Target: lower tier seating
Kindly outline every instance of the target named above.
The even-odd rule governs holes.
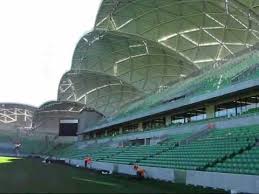
[[[101,161],[116,163],[127,164],[132,164],[140,161],[141,160],[151,157],[167,150],[173,147],[179,142],[185,139],[190,136],[191,136],[192,133],[185,133],[181,134],[178,134],[170,136],[167,140],[164,141],[159,144],[150,146],[150,145],[139,146],[135,146],[125,147],[122,152],[116,155],[100,160]]]
[[[248,174],[259,174],[259,147],[257,146],[259,138],[259,126],[248,126],[246,127],[219,129],[215,129],[208,133],[194,139],[187,143],[181,141],[193,135],[190,133],[175,135],[156,145],[129,146],[116,148],[103,146],[79,148],[75,145],[67,146],[69,147],[61,149],[51,153],[60,157],[75,159],[83,159],[87,156],[91,156],[94,161],[99,161],[113,163],[127,164],[131,165],[136,163],[142,166],[148,166],[166,168],[211,171]]]
[[[234,138],[223,138],[216,141],[213,139],[208,139],[198,140],[186,145],[181,145],[175,148],[168,151],[147,159],[140,162],[140,165],[161,167],[170,168],[185,169],[198,170],[202,170],[205,166],[210,165],[227,157],[229,157],[233,154],[237,153],[244,149],[249,145],[254,143],[254,140],[248,141],[244,139],[238,140]]]
[[[167,145],[156,145],[154,146],[139,146],[125,147],[122,152],[113,156],[99,160],[100,161],[110,162],[115,163],[128,164],[132,164],[137,162],[142,159],[149,157],[158,153],[169,148],[168,147]],[[95,158],[94,158],[95,160],[97,159]]]
[[[65,148],[61,146],[61,147],[55,149],[48,153],[49,155],[56,156],[62,158],[79,159],[83,159],[88,156],[94,158],[92,159],[97,160],[112,156],[121,152],[124,148],[115,148],[109,147],[105,148],[100,146],[90,147],[84,148],[80,148],[76,145],[72,145],[65,147]]]
[[[200,170],[204,170],[208,166],[212,166],[218,162],[222,161],[249,148],[249,147],[254,146],[256,141],[256,137],[259,136],[259,126],[248,126],[250,127],[234,128],[220,129],[216,129],[211,132],[206,136],[198,139],[189,144],[179,146],[162,153],[146,159],[140,161],[140,165],[146,166],[150,166],[170,168],[183,169]]]
[[[169,137],[164,141],[159,144],[169,145],[173,145],[176,144],[176,143],[181,141],[191,136],[193,134],[191,133],[184,133],[182,134],[172,135]]]

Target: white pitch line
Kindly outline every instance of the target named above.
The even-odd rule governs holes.
[[[96,181],[88,179],[81,178],[77,177],[72,177],[72,179],[77,180],[88,182],[97,183],[95,184],[100,184],[108,186],[117,186],[117,184],[109,183],[100,181]]]

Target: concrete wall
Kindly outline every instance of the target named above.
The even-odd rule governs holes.
[[[204,187],[220,188],[226,190],[230,190],[234,191],[238,193],[240,192],[247,193],[259,193],[259,176],[248,175],[236,174],[223,173],[213,172],[190,171],[189,171],[187,173],[186,180],[186,184],[197,185],[206,186]]]
[[[100,114],[94,111],[87,111],[85,110],[81,112],[79,116],[79,122],[80,120],[79,125],[78,132],[80,132],[84,130],[89,127],[93,126],[94,125],[100,120],[104,117]]]
[[[131,175],[136,175],[136,173],[133,169],[133,167],[132,165],[128,165],[112,163],[100,162],[94,162],[96,161],[92,162],[91,167],[93,169],[100,170],[104,170],[111,171],[114,173],[124,174]],[[170,181],[174,182],[174,170],[172,169],[161,168],[149,167],[145,167],[145,177],[148,178],[156,179],[166,181]],[[78,165],[82,167],[84,166],[84,164],[83,160],[66,160],[66,162],[70,164],[75,166]]]
[[[65,111],[67,112],[59,111],[50,111],[46,112],[41,112],[37,113],[37,116],[34,121],[34,126],[37,126],[36,129],[39,133],[53,134],[58,135],[59,133],[59,123],[61,119],[79,119],[79,113],[71,112]]]
[[[79,112],[61,111],[56,111],[38,112],[34,119],[33,125],[36,126],[36,130],[40,132],[50,133],[54,134],[58,134],[59,132],[59,124],[60,120],[65,119],[77,119],[79,120],[78,131],[79,132],[84,128],[88,127],[94,124],[103,117],[98,113],[94,111],[89,111],[85,110],[80,113]]]
[[[252,125],[259,125],[259,115],[253,114],[255,115],[245,115],[237,117],[230,118],[225,120],[214,121],[211,123],[215,124],[215,127],[218,128],[227,128],[240,127]]]

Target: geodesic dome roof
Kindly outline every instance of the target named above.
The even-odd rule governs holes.
[[[223,59],[225,56],[233,55],[237,52],[246,48],[250,47],[259,41],[258,8],[258,0],[187,0],[183,1],[177,0],[103,0],[97,16],[95,27],[97,29],[103,29],[124,32],[132,34],[136,34],[146,39],[155,41],[176,52],[199,67],[202,68]]]
[[[123,106],[152,92],[156,92],[182,80],[186,77],[197,75],[219,61],[223,61],[228,57],[232,57],[240,51],[254,46],[259,40],[259,29],[258,0],[103,0],[97,15],[95,26],[93,31],[83,36],[78,43],[75,49],[72,62],[71,71],[65,74],[60,82],[58,100],[80,102],[101,112],[106,115],[114,114]]]
[[[124,81],[142,91],[148,92],[156,90],[162,86],[166,86],[170,82],[177,80],[198,70],[198,68],[187,60],[174,51],[171,50],[156,42],[144,39],[144,38],[134,35],[112,31],[104,31],[96,30],[85,35],[78,43],[74,53],[72,65],[72,70],[87,70],[104,73],[118,78]]]
[[[88,107],[90,107],[106,115],[110,114],[117,111],[122,106],[126,103],[142,96],[143,93],[132,86],[113,76],[108,75],[96,72],[82,71],[76,71],[72,70],[64,74],[60,82],[58,94],[58,100],[63,101],[69,101],[78,102],[84,104]]]

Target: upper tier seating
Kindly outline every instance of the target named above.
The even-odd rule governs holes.
[[[259,113],[259,108],[254,108],[250,109],[244,113],[242,114],[250,114],[255,113]]]
[[[177,97],[182,96],[188,97],[217,90],[230,85],[246,80],[259,78],[259,68],[252,68],[254,67],[258,67],[259,55],[259,50],[254,50],[237,57],[229,59],[228,61],[220,65],[214,67],[197,76],[187,78],[178,82],[162,92],[156,93],[149,95],[145,98],[141,99],[122,108],[120,112],[113,118],[111,120],[119,119],[130,115],[137,112],[141,112],[146,111],[150,108]],[[246,76],[242,76],[243,73]],[[234,79],[237,77],[238,75],[238,79]]]

